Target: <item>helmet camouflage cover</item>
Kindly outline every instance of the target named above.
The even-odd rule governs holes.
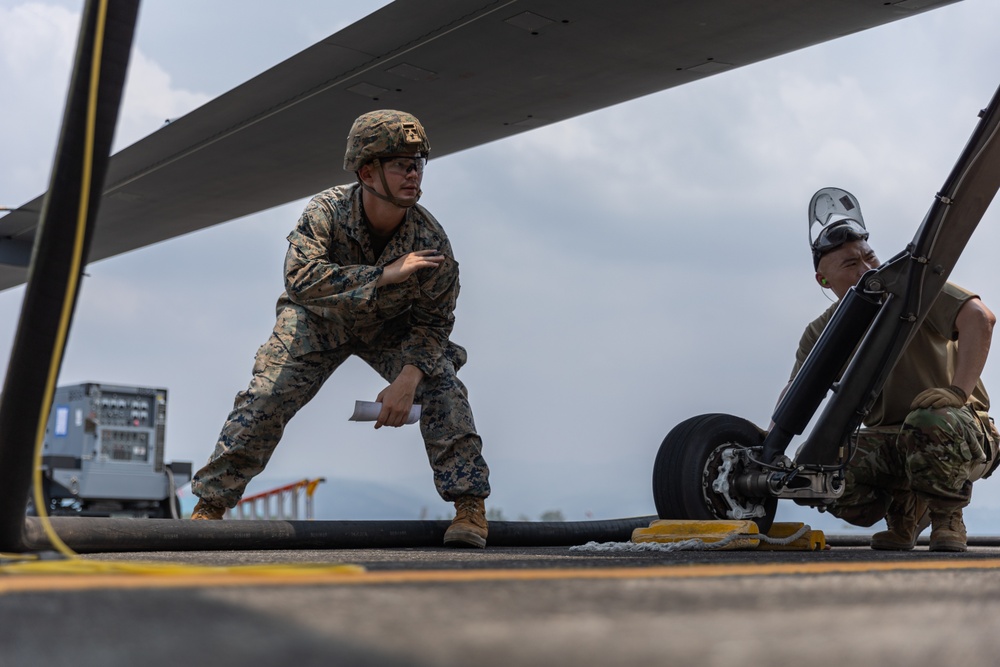
[[[344,171],[356,172],[366,163],[377,157],[419,152],[426,158],[430,150],[430,145],[423,127],[417,118],[410,114],[394,110],[379,110],[366,113],[356,119],[348,135],[344,164]]]

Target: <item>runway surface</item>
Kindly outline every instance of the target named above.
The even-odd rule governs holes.
[[[923,545],[908,553],[875,552],[865,547],[836,546],[823,552],[716,551],[712,552],[602,553],[572,551],[566,547],[496,547],[473,551],[436,548],[87,554],[80,564],[111,570],[106,573],[72,574],[28,573],[0,575],[0,667],[54,666],[262,665],[707,665],[996,665],[1000,654],[1000,633],[995,628],[1000,608],[1000,547],[974,546],[965,554],[930,553]],[[279,564],[263,573],[225,567]],[[114,571],[125,566],[144,570],[134,574]],[[165,572],[152,572],[168,563],[182,564]]]

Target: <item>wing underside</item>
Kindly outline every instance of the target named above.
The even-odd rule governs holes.
[[[620,0],[496,0],[398,0],[173,122],[111,157],[90,256],[92,262],[308,196],[335,183],[354,179],[339,168],[347,129],[357,115],[374,108],[401,108],[416,114],[429,129],[435,158],[906,17],[958,1],[803,0]],[[0,219],[0,290],[23,283],[43,200],[41,196]]]

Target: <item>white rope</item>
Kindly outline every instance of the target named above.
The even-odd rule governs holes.
[[[601,542],[592,541],[583,545],[571,546],[569,551],[604,552],[667,552],[689,550],[714,550],[721,549],[738,541],[744,541],[737,548],[751,548],[752,540],[758,540],[770,544],[784,546],[793,542],[812,530],[810,526],[804,525],[798,530],[786,538],[773,538],[763,534],[734,533],[714,542],[705,542],[701,539],[695,538],[674,542]]]

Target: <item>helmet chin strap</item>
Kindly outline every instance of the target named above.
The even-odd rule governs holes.
[[[374,196],[401,208],[409,208],[415,205],[418,201],[423,191],[418,189],[416,197],[412,199],[401,199],[392,195],[384,174],[380,160],[374,159],[373,163],[384,189],[387,194],[382,194],[362,181],[359,172],[358,177],[358,181],[363,189],[370,193]]]

